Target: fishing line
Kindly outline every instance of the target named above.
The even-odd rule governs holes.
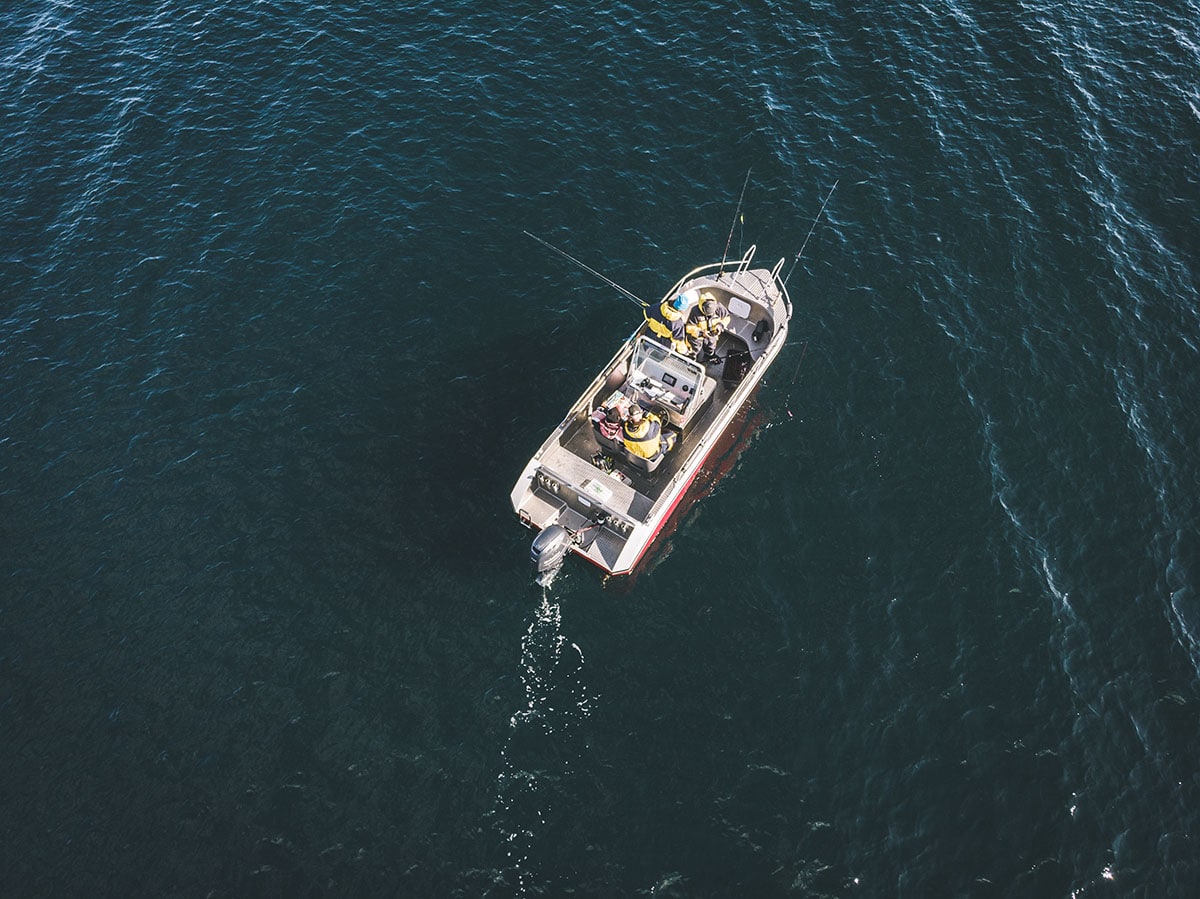
[[[815,229],[816,225],[822,214],[833,192],[841,181],[837,179],[827,195],[812,223],[809,231],[789,270],[788,274],[784,279],[783,284],[785,288],[795,266],[801,257],[807,244]]]
[[[629,299],[642,307],[647,307],[651,305],[631,292],[574,257],[539,237],[527,231],[523,231],[523,233],[597,277]]]
[[[788,280],[802,255],[811,237],[820,218],[840,180],[837,179],[826,196],[812,222],[808,233],[793,261],[792,266],[783,282],[785,289]],[[802,347],[802,353],[797,365],[785,399],[785,407],[789,420],[795,419],[790,407],[790,398],[796,384],[800,370],[808,349],[808,341],[804,341]]]
[[[808,346],[808,340],[803,342],[801,356],[794,373],[792,381],[789,387],[788,393],[785,398],[785,409],[789,419],[793,419],[794,417],[790,409],[790,398],[792,391],[796,385],[801,366],[805,358]]]

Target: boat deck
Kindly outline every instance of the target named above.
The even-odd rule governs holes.
[[[738,384],[720,378],[721,369],[714,366],[714,392],[698,416],[692,421],[654,472],[645,472],[624,461],[620,453],[600,445],[589,418],[584,418],[573,422],[565,429],[557,447],[543,459],[544,463],[574,483],[580,483],[588,478],[604,477],[604,483],[614,491],[613,501],[631,517],[641,521],[648,519],[666,490],[720,412],[727,404]],[[616,468],[630,479],[632,487],[590,463],[598,452],[612,458]],[[717,351],[723,356],[730,351],[745,350],[745,344],[739,337],[723,337]]]

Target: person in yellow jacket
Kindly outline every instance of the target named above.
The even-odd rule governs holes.
[[[632,403],[628,411],[628,415],[623,426],[623,444],[630,453],[646,459],[654,458],[661,451],[669,451],[675,444],[675,433],[664,428],[661,419],[654,412],[645,412],[638,403]]]
[[[685,330],[689,346],[689,355],[693,355],[702,362],[715,355],[717,342],[720,336],[729,327],[730,317],[727,308],[717,300],[711,292],[701,292],[699,304],[691,311]]]
[[[684,355],[689,353],[688,333],[686,332],[688,299],[682,293],[671,300],[664,301],[657,307],[648,307],[644,313],[650,330],[659,342]]]

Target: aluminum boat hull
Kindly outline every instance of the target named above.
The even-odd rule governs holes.
[[[704,366],[658,345],[644,322],[624,342],[526,464],[511,492],[511,504],[521,523],[538,531],[555,524],[567,529],[572,538],[569,550],[612,576],[632,573],[683,501],[705,462],[727,434],[787,341],[792,307],[780,274],[782,259],[771,270],[751,268],[754,247],[735,263],[704,265],[686,274],[664,295],[663,300],[710,291],[730,310],[731,323],[717,345],[717,363]],[[600,434],[595,422],[614,398],[635,400],[655,410],[677,435],[676,447],[649,466]]]

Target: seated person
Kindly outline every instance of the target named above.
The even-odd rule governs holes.
[[[619,441],[623,439],[623,417],[618,405],[607,409],[603,417],[597,421],[598,430],[601,435],[610,440]]]
[[[658,307],[648,307],[644,312],[650,333],[661,343],[682,354],[687,354],[689,350],[686,309],[688,304],[688,298],[682,294],[671,300],[662,302]]]
[[[654,412],[645,412],[638,403],[632,403],[629,409],[628,416],[623,427],[623,440],[625,448],[632,454],[647,459],[656,458],[660,451],[667,452],[674,446],[676,434],[664,428],[661,419]]]

